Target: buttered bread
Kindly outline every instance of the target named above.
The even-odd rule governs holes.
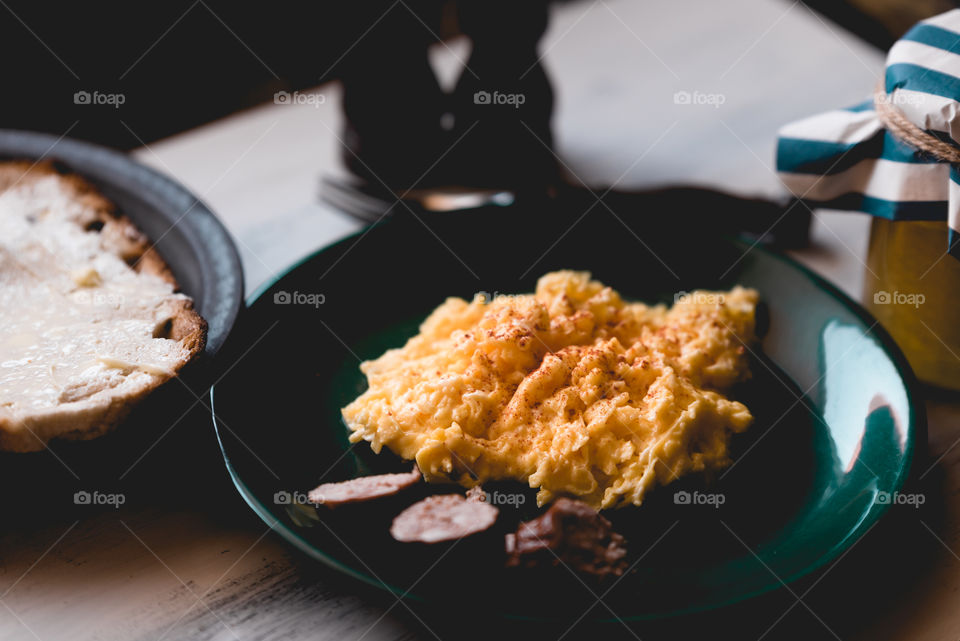
[[[207,327],[188,297],[180,292],[169,269],[141,232],[88,183],[75,175],[59,173],[51,164],[0,163],[0,451],[40,451],[52,438],[87,439],[99,436],[117,425],[143,397],[170,378],[203,349]]]

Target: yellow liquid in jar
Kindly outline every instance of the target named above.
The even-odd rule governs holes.
[[[863,303],[893,337],[905,354],[918,378],[925,383],[953,390],[960,390],[960,260],[946,254],[948,232],[946,222],[910,221],[891,221],[875,217],[872,222],[863,292]]]

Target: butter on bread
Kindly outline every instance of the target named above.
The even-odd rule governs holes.
[[[51,163],[10,162],[0,162],[0,450],[25,452],[43,449],[51,439],[92,439],[109,431],[154,389],[174,376],[204,348],[207,327],[188,297],[180,293],[171,271],[143,234],[93,187],[77,175],[59,172]]]

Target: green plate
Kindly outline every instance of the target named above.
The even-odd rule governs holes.
[[[911,392],[912,374],[894,343],[866,312],[831,285],[787,258],[733,239],[652,238],[599,211],[584,219],[560,215],[533,225],[508,212],[445,215],[423,220],[397,219],[369,228],[311,256],[250,298],[231,367],[211,392],[215,425],[229,472],[247,503],[284,538],[311,557],[361,581],[430,604],[483,602],[485,612],[559,620],[574,607],[591,605],[599,595],[621,619],[655,618],[717,607],[770,591],[817,569],[849,548],[884,512],[908,475],[916,439],[926,431],[922,407]],[[755,413],[755,424],[734,442],[735,465],[712,479],[688,478],[653,493],[642,507],[617,510],[608,515],[629,539],[634,569],[614,585],[591,586],[560,567],[524,575],[502,568],[498,534],[442,548],[397,544],[387,533],[393,515],[426,491],[456,491],[446,487],[424,487],[378,505],[319,512],[304,503],[304,493],[319,483],[410,467],[388,452],[374,456],[365,443],[350,445],[338,410],[365,389],[358,363],[406,342],[425,315],[448,296],[472,297],[476,292],[529,293],[542,273],[561,268],[588,270],[631,300],[672,303],[674,292],[702,288],[754,287],[761,293],[761,348],[753,357],[753,380],[733,393]],[[536,514],[531,493],[506,484],[504,492],[520,493],[525,503],[500,507],[503,528]]]

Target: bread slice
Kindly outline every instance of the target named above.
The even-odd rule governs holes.
[[[168,267],[143,234],[91,185],[77,175],[59,172],[51,163],[0,162],[0,450],[21,452],[42,450],[51,439],[92,439],[114,428],[142,398],[173,376],[204,348],[207,325],[194,309],[192,300],[181,293]]]

